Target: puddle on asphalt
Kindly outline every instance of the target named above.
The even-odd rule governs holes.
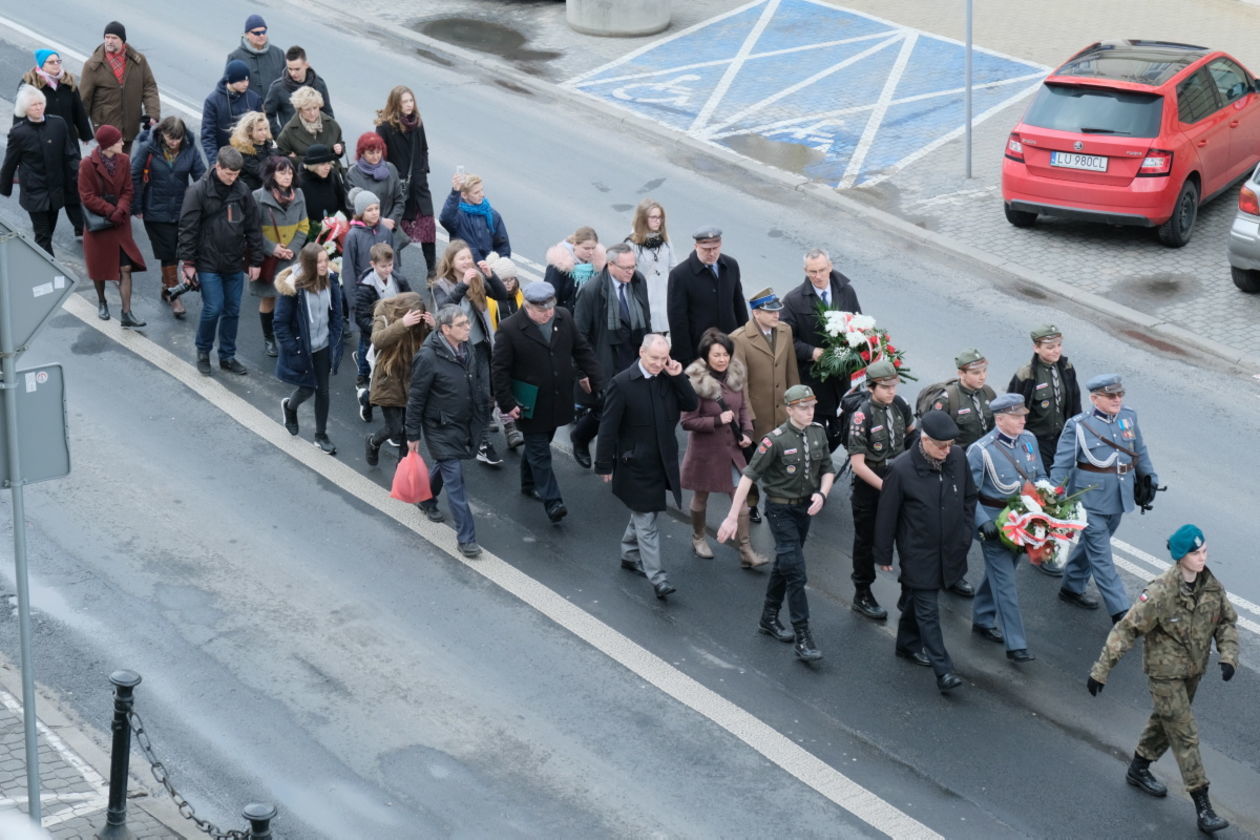
[[[516,30],[498,23],[472,18],[450,17],[411,24],[412,28],[423,34],[457,46],[499,56],[510,61],[527,62],[544,62],[560,57],[560,53],[548,51],[526,49],[527,38]]]
[[[804,175],[806,168],[823,162],[825,157],[823,152],[798,143],[770,140],[762,136],[753,134],[741,134],[724,138],[723,143],[734,151],[780,169]]]
[[[1113,288],[1113,295],[1128,296],[1148,301],[1152,300],[1165,301],[1181,297],[1197,290],[1199,282],[1194,276],[1164,272],[1127,278]]]

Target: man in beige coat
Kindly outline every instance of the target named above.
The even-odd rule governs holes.
[[[780,313],[784,305],[773,291],[767,287],[750,299],[751,320],[730,335],[735,347],[734,357],[742,363],[747,371],[747,397],[753,416],[754,432],[751,439],[758,442],[771,431],[784,423],[787,418],[782,396],[790,386],[799,384],[800,380],[791,326],[780,322]],[[749,494],[750,519],[760,523],[757,488],[755,484]],[[751,457],[751,446],[744,456]]]
[[[125,153],[130,154],[131,143],[141,129],[142,116],[150,124],[161,120],[159,92],[154,76],[144,56],[126,43],[126,30],[120,22],[112,21],[105,28],[104,41],[85,62],[80,79],[80,95],[93,125],[97,127],[108,124],[122,131]]]

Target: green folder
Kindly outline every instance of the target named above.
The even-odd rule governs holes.
[[[521,416],[526,419],[531,419],[534,414],[539,390],[539,386],[513,379],[511,383],[511,388],[513,396],[521,410]]]

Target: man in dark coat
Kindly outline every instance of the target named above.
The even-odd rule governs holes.
[[[806,280],[784,297],[782,319],[792,328],[801,383],[810,386],[818,400],[816,419],[824,425],[833,449],[841,441],[841,426],[836,415],[840,399],[849,387],[841,376],[820,381],[813,373],[813,363],[822,355],[826,338],[819,324],[818,308],[856,313],[861,311],[857,296],[848,278],[833,267],[829,254],[823,249],[813,249],[806,253],[804,259]]]
[[[542,280],[525,288],[523,308],[500,322],[493,349],[491,368],[494,395],[503,416],[515,422],[524,439],[524,454],[521,461],[521,493],[542,500],[548,518],[557,524],[567,513],[552,469],[550,445],[556,429],[573,421],[575,380],[586,393],[598,392],[603,386],[601,369],[590,346],[576,328],[571,313],[555,304],[555,289]]]
[[[250,80],[250,88],[261,96],[265,95],[273,82],[280,77],[285,66],[285,53],[278,47],[270,43],[268,27],[263,17],[258,14],[252,14],[247,17],[239,46],[227,56],[226,61],[241,60],[247,67]]]
[[[263,109],[269,119],[273,136],[278,136],[283,128],[295,114],[290,98],[297,89],[304,86],[311,87],[320,93],[324,103],[320,110],[330,117],[335,117],[326,83],[309,65],[304,47],[294,45],[284,53],[284,71],[267,88],[258,90],[264,96]]]
[[[658,514],[667,508],[667,492],[672,493],[677,505],[681,508],[681,492],[676,431],[681,412],[695,410],[700,402],[680,362],[670,358],[669,341],[658,334],[648,333],[641,343],[638,361],[612,378],[606,395],[594,467],[605,482],[612,482],[614,494],[630,508],[630,520],[621,542],[621,566],[646,575],[657,597],[662,600],[675,591],[661,565]]]
[[[892,571],[892,551],[895,542],[900,563],[902,592],[898,606],[901,612],[895,649],[896,655],[933,668],[942,694],[962,685],[945,648],[939,619],[938,590],[948,588],[965,576],[978,492],[962,449],[952,443],[960,431],[946,412],[933,410],[923,414],[920,439],[909,451],[894,459],[884,480],[876,523],[874,561],[885,571]]]
[[[488,393],[487,383],[481,381],[483,373],[470,344],[471,320],[457,305],[446,305],[435,316],[437,330],[429,335],[414,358],[405,416],[408,445],[411,451],[418,451],[422,432],[432,459],[431,488],[435,496],[444,486],[457,533],[458,549],[465,556],[471,558],[481,555],[464,483],[462,461],[475,457],[490,414],[490,406],[483,396]]]
[[[237,122],[245,113],[262,110],[262,95],[251,88],[249,69],[243,61],[233,60],[226,65],[224,75],[204,101],[200,133],[201,144],[208,163],[213,164],[219,148],[228,144],[232,132]]]
[[[77,167],[79,159],[78,145],[66,123],[59,117],[46,113],[46,99],[44,94],[32,86],[23,86],[15,99],[15,122],[8,135],[3,163],[0,167],[0,195],[11,196],[16,175],[20,178],[19,204],[29,214],[36,243],[48,253],[53,255],[52,238],[59,212],[73,194],[77,205]]]
[[[685,366],[695,359],[700,338],[706,330],[716,327],[729,334],[745,324],[749,317],[741,282],[739,264],[735,259],[722,253],[722,230],[713,226],[705,226],[694,232],[695,248],[688,258],[670,270],[667,294],[667,310],[672,344],[671,355]]]
[[[605,268],[592,280],[583,284],[579,291],[573,314],[577,328],[591,346],[602,370],[611,372],[624,370],[634,362],[645,334],[650,330],[651,316],[646,282],[636,270],[636,257],[627,243],[619,243],[607,248]],[[574,424],[569,436],[575,460],[583,469],[592,466],[589,445],[598,432],[601,415],[601,399],[596,393],[591,395],[577,394],[578,401],[589,409]]]

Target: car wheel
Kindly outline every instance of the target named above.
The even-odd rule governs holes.
[[[1260,271],[1249,270],[1236,267],[1231,267],[1231,271],[1234,283],[1241,291],[1249,293],[1260,293]]]
[[[1038,214],[1033,212],[1013,210],[1008,204],[1004,208],[1006,220],[1012,225],[1019,228],[1027,228],[1033,226],[1038,218]]]
[[[1162,243],[1170,247],[1181,248],[1190,241],[1197,215],[1199,200],[1199,192],[1197,184],[1192,180],[1187,180],[1183,185],[1175,203],[1173,215],[1158,228],[1158,235]]]

